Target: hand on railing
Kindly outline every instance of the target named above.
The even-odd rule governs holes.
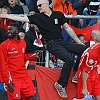
[[[37,50],[36,57],[39,58],[42,56],[42,52],[38,51]]]

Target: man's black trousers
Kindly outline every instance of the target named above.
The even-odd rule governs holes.
[[[64,41],[65,40],[60,39],[57,39],[53,40],[47,41],[46,45],[49,52],[54,55],[61,60],[65,62],[62,69],[60,76],[57,82],[64,87],[67,86],[68,81],[72,67],[73,63],[73,55],[72,57],[71,53],[75,53],[76,54],[81,55],[83,52],[87,47],[83,45],[78,44]]]

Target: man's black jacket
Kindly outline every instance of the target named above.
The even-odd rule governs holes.
[[[30,27],[29,29],[25,34],[25,38],[24,39],[26,43],[26,51],[27,53],[36,51],[37,50],[43,50],[43,47],[38,47],[34,45],[34,41],[36,38],[36,34],[34,28],[35,27]]]

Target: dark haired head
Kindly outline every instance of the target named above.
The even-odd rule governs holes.
[[[9,15],[11,12],[11,11],[9,7],[5,6],[3,6],[2,9],[7,9]]]
[[[77,37],[79,38],[85,35],[82,34],[78,34]]]
[[[18,24],[13,23],[13,24],[8,25],[11,26],[16,27],[16,28],[19,32],[19,28]]]
[[[19,38],[18,34],[19,32],[19,28],[18,24],[17,24],[13,23],[15,24],[10,24],[8,27],[8,37],[11,38],[15,39],[19,39],[18,36]]]

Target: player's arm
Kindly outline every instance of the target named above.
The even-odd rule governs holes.
[[[83,88],[82,92],[84,95],[88,94],[87,85],[87,80],[88,76],[87,71],[86,73],[83,69],[82,74],[82,78]]]
[[[75,42],[79,44],[83,44],[84,45],[78,38],[76,34],[70,26],[69,26],[66,22],[63,26],[66,31],[70,36],[73,40],[74,39]]]
[[[27,60],[36,60],[36,53],[32,53],[34,54],[25,54],[25,55],[24,59]]]
[[[9,73],[8,62],[8,58],[6,48],[6,46],[1,44],[1,53],[2,61],[1,59],[2,63],[2,72],[4,80],[5,83],[8,84],[10,80],[9,79]]]
[[[36,58],[40,58],[42,54],[42,52],[38,52],[40,51],[37,52],[32,54],[25,54],[25,55],[24,59],[27,60],[36,60]]]
[[[25,22],[29,22],[29,20],[27,16],[23,16],[22,18],[22,16],[14,15],[4,14],[0,14],[1,19],[2,18],[6,18],[17,21]]]

